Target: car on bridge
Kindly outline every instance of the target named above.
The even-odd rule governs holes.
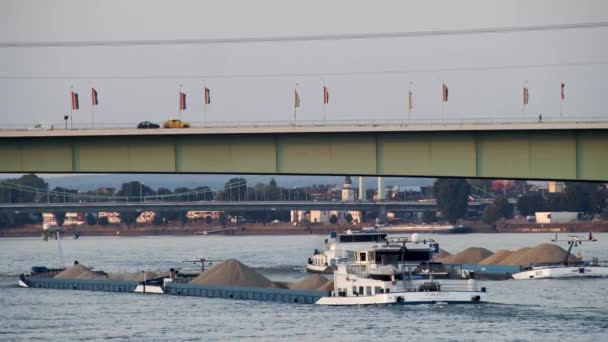
[[[142,121],[144,122],[140,122],[137,126],[138,129],[146,129],[150,128],[154,129],[156,128],[160,128],[160,125],[153,123],[149,121]]]
[[[189,128],[190,126],[190,124],[176,119],[171,119],[164,122],[163,127],[166,128]]]

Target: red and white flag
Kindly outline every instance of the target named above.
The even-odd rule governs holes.
[[[98,99],[98,94],[95,88],[92,88],[91,95],[92,106],[97,106],[99,104]]]
[[[186,110],[187,107],[186,102],[186,94],[180,91],[179,96],[179,110]]]
[[[71,91],[71,97],[72,111],[78,110],[79,108],[79,101],[77,92]]]
[[[204,104],[206,105],[211,103],[210,90],[209,88],[205,87],[204,90]]]

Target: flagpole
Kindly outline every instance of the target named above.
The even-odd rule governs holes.
[[[409,82],[408,89],[408,123],[411,119],[412,101],[412,97],[411,88],[412,82]]]
[[[298,84],[296,83],[294,87],[295,91],[294,89],[294,126],[297,126],[297,100],[296,96],[297,92],[297,88]]]
[[[563,82],[561,82],[560,85],[560,120],[563,121],[563,108],[564,96],[564,86],[565,86]]]
[[[93,87],[90,88],[92,89],[91,92],[92,93],[91,96],[92,96],[91,101],[91,128],[94,128],[94,108],[95,106],[93,96]]]
[[[443,82],[442,85],[442,123],[445,123],[445,82]]]
[[[183,85],[179,85],[179,119],[181,122],[182,108],[182,89]]]
[[[322,80],[323,88],[323,123],[325,126],[326,122],[326,98],[325,100],[326,94],[326,87],[324,81],[324,79],[320,79]]]
[[[204,80],[202,81],[203,85],[203,98],[204,102],[203,111],[203,126],[207,125],[206,124],[206,116],[207,98],[207,93],[205,81]]]
[[[72,131],[73,127],[73,122],[74,104],[74,94],[73,89],[74,91],[74,87],[72,84],[70,88],[71,106],[70,124],[70,128]]]
[[[524,93],[525,99],[524,97],[523,112],[523,119],[525,122],[526,112],[526,108],[529,102],[529,90],[527,86],[528,81],[526,80],[524,83]]]

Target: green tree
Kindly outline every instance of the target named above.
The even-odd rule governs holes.
[[[88,225],[92,226],[97,224],[97,217],[95,216],[91,213],[87,213],[86,217],[85,215],[85,220],[87,224]]]
[[[329,221],[331,224],[335,224],[338,223],[338,217],[334,214],[333,213],[330,217]]]
[[[174,192],[178,201],[189,201],[191,198],[192,200],[192,195],[188,195],[188,194],[191,190],[189,188],[185,187],[179,187],[175,189]]]
[[[224,213],[221,213],[219,216],[218,221],[222,227],[225,227],[228,222],[228,219]]]
[[[430,223],[435,222],[437,221],[437,217],[436,212],[432,211],[424,211],[422,215],[422,221],[425,223]]]
[[[227,200],[232,201],[239,201],[245,199],[245,196],[247,188],[247,181],[243,178],[232,178],[227,182],[225,183],[224,188],[225,195],[227,196]]]
[[[174,200],[171,195],[173,194],[173,192],[167,188],[159,188],[157,192],[158,199],[167,201]]]
[[[62,227],[65,221],[66,213],[64,212],[55,212],[53,214],[58,227]]]
[[[118,193],[119,196],[124,197],[128,197],[127,201],[135,202],[140,201],[147,196],[154,196],[157,194],[154,190],[142,183],[138,181],[132,181],[130,182],[124,183],[121,185],[121,189]]]
[[[180,211],[178,217],[179,222],[180,221],[181,225],[182,229],[188,221],[187,212],[188,211]]]
[[[353,220],[353,218],[351,214],[349,212],[345,217],[345,221],[349,224],[351,224]]]
[[[15,223],[14,216],[9,214],[5,212],[0,212],[0,228],[10,228],[15,227]]]
[[[213,192],[209,186],[199,186],[193,190],[197,191],[197,195],[195,197],[197,201],[209,201],[213,200]]]
[[[569,202],[567,195],[564,193],[551,193],[553,194],[548,194],[547,203],[547,207],[549,211],[566,211],[568,210]]]
[[[500,216],[508,219],[513,217],[513,205],[509,203],[507,199],[501,196],[495,199],[494,204],[498,211]]]
[[[590,183],[585,183],[571,182],[566,184],[565,192],[567,199],[567,210],[570,211],[582,212],[587,213],[591,213],[592,205],[591,199],[592,193],[597,192],[597,185]]]
[[[470,193],[470,185],[465,179],[451,179],[443,178],[436,180],[433,186],[433,193],[437,202],[437,208],[441,213],[444,219],[451,223],[456,223],[457,220],[463,218],[466,213],[468,205],[468,197]]]
[[[500,210],[494,204],[485,208],[481,217],[482,221],[488,224],[494,224],[501,216]]]
[[[275,201],[280,199],[281,193],[281,191],[278,186],[277,183],[274,178],[271,178],[271,179],[268,185],[267,194],[267,200],[271,200]]]
[[[517,203],[517,208],[521,215],[526,216],[534,215],[535,212],[541,212],[547,210],[547,201],[540,194],[534,193],[532,194],[524,195],[518,198]]]
[[[156,213],[152,221],[152,224],[155,225],[162,225],[164,222],[163,218],[160,214]]]
[[[496,199],[493,204],[485,208],[482,215],[482,221],[488,224],[493,224],[501,218],[512,218],[513,206],[505,198],[501,196]]]
[[[139,217],[139,213],[135,211],[120,211],[119,214],[121,222],[127,226],[127,228],[128,228],[132,227],[130,226],[136,223],[137,216],[138,217]]]

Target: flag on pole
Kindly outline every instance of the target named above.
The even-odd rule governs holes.
[[[96,90],[97,89],[92,88],[91,96],[92,106],[94,106],[98,105],[98,94]]]
[[[565,85],[562,81],[561,83],[560,94],[561,100],[564,100],[565,98]]]
[[[204,90],[204,104],[209,104],[211,103],[210,90],[209,88],[205,87]]]
[[[179,96],[180,97],[179,102],[179,109],[182,110],[186,110],[186,94],[180,91]]]
[[[296,108],[300,107],[301,102],[300,99],[299,95],[297,91],[297,89],[295,89],[294,92],[294,107]]]
[[[413,107],[413,94],[411,90],[412,89],[408,90],[408,110],[411,111],[412,111]]]
[[[528,105],[529,99],[529,91],[527,87],[527,86],[524,85],[523,88],[523,105]]]
[[[442,102],[448,102],[448,87],[447,87],[444,82],[442,85]]]
[[[328,104],[329,102],[329,94],[328,90],[326,86],[323,86],[323,98],[324,104]]]
[[[71,98],[72,110],[78,110],[79,108],[79,104],[78,95],[76,92],[72,91],[71,92]]]

